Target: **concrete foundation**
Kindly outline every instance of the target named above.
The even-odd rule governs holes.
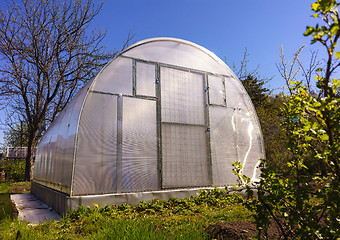
[[[132,205],[138,205],[138,203],[142,201],[147,202],[153,199],[168,200],[174,197],[181,199],[186,198],[191,196],[195,196],[203,189],[208,190],[214,187],[197,188],[183,189],[176,189],[156,191],[135,192],[131,193],[121,193],[109,194],[95,195],[73,196],[69,196],[65,194],[46,187],[32,181],[31,186],[31,193],[52,208],[61,215],[67,212],[77,208],[80,206],[91,207],[98,205],[99,207],[103,207],[107,205],[119,205],[125,203]],[[221,189],[225,189],[222,186]]]

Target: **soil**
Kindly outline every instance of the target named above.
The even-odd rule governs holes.
[[[10,194],[17,194],[26,193],[30,192],[30,184],[28,184],[25,182],[20,182],[12,184],[11,185],[9,191]]]
[[[208,226],[206,230],[211,240],[212,239],[251,239],[255,238],[258,232],[254,223],[247,221],[237,221],[233,222],[223,222],[215,224]],[[271,225],[268,230],[268,239],[279,239],[279,233],[276,227],[272,225]]]

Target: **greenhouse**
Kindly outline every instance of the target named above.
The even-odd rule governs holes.
[[[152,38],[133,44],[108,63],[95,78],[86,84],[60,114],[48,129],[38,145],[34,169],[34,177],[31,190],[33,194],[58,212],[63,213],[81,205],[90,206],[97,205],[101,206],[124,203],[135,204],[157,198],[166,200],[171,197],[185,197],[196,194],[199,189],[217,186],[227,186],[236,183],[237,178],[233,173],[232,162],[239,161],[243,166],[243,172],[254,180],[259,176],[258,159],[265,157],[261,129],[252,103],[241,83],[225,63],[210,51],[194,43],[174,38]]]

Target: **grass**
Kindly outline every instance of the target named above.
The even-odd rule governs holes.
[[[12,204],[10,198],[10,194],[20,193],[24,193],[29,192],[30,187],[30,183],[26,182],[0,182],[0,221],[6,218],[12,218],[13,216],[13,209]]]
[[[240,196],[236,195],[225,195],[223,191],[216,189],[209,192],[203,191],[197,196],[181,200],[173,198],[168,201],[154,200],[147,203],[142,202],[137,206],[133,207],[129,205],[125,204],[118,206],[107,206],[103,208],[91,208],[82,207],[67,214],[59,221],[54,220],[37,225],[33,225],[13,219],[9,217],[3,218],[0,223],[0,239],[108,239],[207,239],[208,237],[205,231],[206,227],[214,223],[225,221],[239,221],[250,220],[251,214],[239,202]],[[0,194],[9,194],[27,183],[0,183]]]

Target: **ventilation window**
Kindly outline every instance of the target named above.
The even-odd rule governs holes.
[[[212,75],[210,75],[208,76],[209,94],[209,103],[212,105],[217,105],[226,106],[225,87],[224,83],[224,79],[225,78]]]
[[[155,66],[156,65],[147,63],[137,62],[136,65],[136,94],[138,95],[155,97],[155,78],[156,80],[155,73]]]

